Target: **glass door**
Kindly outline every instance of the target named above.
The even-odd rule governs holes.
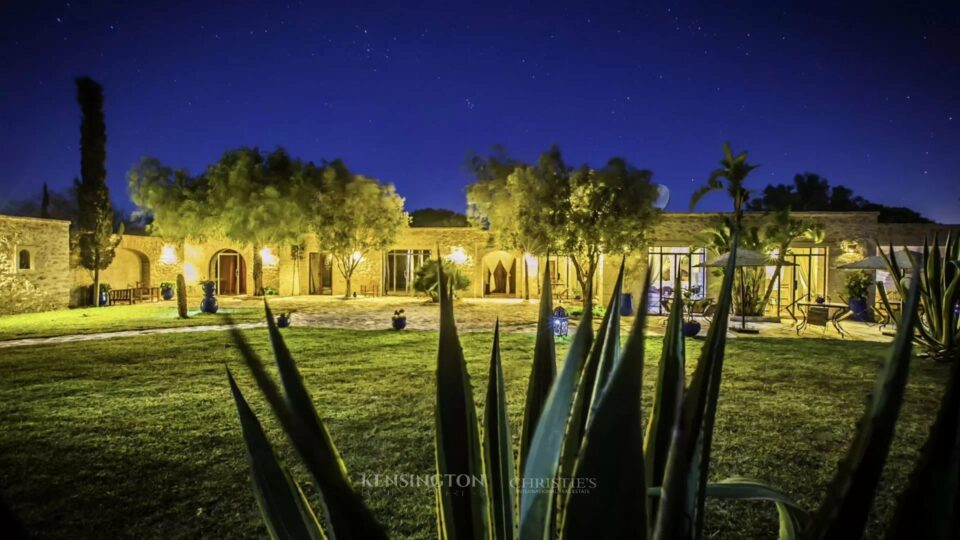
[[[663,306],[670,302],[678,291],[674,290],[676,283],[676,278],[680,276],[680,284],[682,291],[689,291],[691,299],[698,300],[706,297],[706,269],[699,265],[706,261],[705,249],[692,249],[685,247],[671,247],[655,246],[648,249],[648,267],[651,281],[650,294],[648,301],[648,313],[663,315],[667,313],[667,308]]]

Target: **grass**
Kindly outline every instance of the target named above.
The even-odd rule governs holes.
[[[265,535],[250,487],[243,444],[223,368],[228,363],[285,461],[312,497],[313,489],[243,367],[226,332],[194,334],[172,334],[6,350],[0,358],[0,491],[33,533],[44,538],[126,537],[145,538],[261,538]],[[746,475],[780,486],[806,506],[815,507],[849,442],[885,348],[882,344],[813,339],[756,339],[730,340],[717,419],[712,477]],[[433,332],[392,332],[291,328],[284,334],[356,483],[363,474],[430,474],[434,470],[432,417],[436,336]],[[947,367],[916,361],[894,443],[871,520],[870,537],[877,537],[922,443],[935,412]],[[398,538],[435,538],[434,493],[429,488],[367,487],[362,492],[378,519]],[[706,523],[711,538],[770,538],[776,535],[776,510],[761,503],[710,504]],[[514,437],[518,435],[533,339],[528,333],[503,335],[503,358]],[[482,399],[491,337],[487,332],[462,336],[477,399]],[[661,340],[650,338],[645,379],[645,411],[649,408]],[[256,348],[269,358],[266,330],[245,332]],[[694,358],[701,343],[691,342],[690,358]]]
[[[0,341],[25,338],[51,337],[64,335],[189,326],[226,324],[229,315],[238,322],[252,322],[264,319],[262,308],[246,307],[223,307],[215,314],[206,314],[190,309],[188,319],[179,319],[175,301],[167,302],[82,308],[49,312],[20,314],[0,317]]]

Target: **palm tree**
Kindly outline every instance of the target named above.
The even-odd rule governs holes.
[[[798,219],[791,216],[789,206],[773,213],[764,231],[766,249],[776,251],[776,264],[774,272],[770,277],[762,301],[759,305],[759,309],[764,309],[772,294],[773,289],[781,271],[790,247],[795,240],[805,239],[817,244],[822,243],[825,235],[824,227],[822,223]]]
[[[712,191],[726,190],[734,202],[734,232],[739,231],[742,221],[743,209],[750,196],[750,191],[743,187],[745,179],[751,171],[759,166],[747,163],[747,152],[742,152],[735,157],[729,145],[726,141],[723,145],[724,158],[720,161],[721,167],[712,172],[707,183],[696,190],[691,197],[690,210],[694,209],[701,198]]]

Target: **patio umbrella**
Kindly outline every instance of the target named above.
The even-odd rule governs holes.
[[[883,256],[878,254],[873,256],[867,257],[858,261],[838,266],[839,269],[889,270]],[[894,251],[895,260],[900,269],[909,270],[913,268],[913,258],[916,257],[917,261],[922,263],[922,253],[915,251],[910,251],[903,249]]]
[[[742,248],[738,248],[735,263],[735,267],[740,270],[741,284],[741,327],[734,330],[744,333],[759,333],[759,331],[746,328],[746,296],[743,273],[743,268],[750,267],[760,267],[777,266],[777,261],[762,253],[752,250]],[[697,265],[703,267],[717,267],[724,268],[728,266],[730,254],[729,252]],[[796,264],[788,261],[783,261],[781,266],[796,266]]]

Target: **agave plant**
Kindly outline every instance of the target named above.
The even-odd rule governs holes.
[[[960,361],[960,315],[958,311],[960,303],[960,237],[948,234],[943,252],[939,247],[939,236],[935,236],[932,248],[925,238],[922,260],[914,260],[914,266],[920,267],[919,278],[920,304],[923,308],[914,338],[916,342],[929,356],[942,361]],[[883,258],[891,274],[895,276],[894,283],[902,299],[906,297],[905,285],[898,280],[902,270],[898,264],[891,243],[887,254],[878,243],[878,251]],[[883,283],[878,281],[877,289],[885,308],[899,325],[896,312],[892,309]]]
[[[438,535],[441,539],[653,538],[658,539],[703,539],[706,498],[773,501],[779,513],[780,538],[860,538],[893,436],[907,378],[920,287],[913,288],[906,299],[901,327],[849,448],[818,511],[810,515],[782,491],[751,479],[737,477],[708,483],[714,420],[717,413],[735,260],[735,249],[720,292],[719,307],[689,385],[684,380],[685,346],[682,334],[682,298],[676,295],[664,339],[652,410],[644,428],[641,410],[645,305],[641,308],[626,342],[621,348],[618,304],[623,278],[622,265],[611,301],[595,336],[588,311],[578,327],[559,372],[553,373],[553,339],[548,330],[549,294],[544,297],[524,420],[519,471],[515,471],[499,347],[499,324],[494,331],[482,425],[474,405],[472,387],[455,327],[450,286],[440,287],[441,318],[437,365],[435,452],[437,473],[483,478],[473,489],[452,489],[438,481],[436,504]],[[279,463],[256,418],[231,376],[230,380],[248,450],[256,499],[273,538],[382,538],[385,533],[351,487],[344,464],[310,400],[306,388],[267,308],[268,326],[283,387],[282,395],[240,333],[235,333],[239,348],[261,390],[316,482],[322,501],[323,528],[288,471]],[[960,530],[956,509],[960,479],[960,362],[954,364],[933,428],[886,535],[891,538],[957,538]]]

